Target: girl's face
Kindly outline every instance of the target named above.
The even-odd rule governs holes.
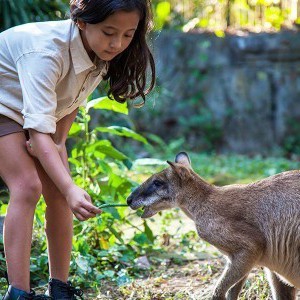
[[[91,24],[78,20],[78,26],[81,30],[81,35],[83,44],[91,59],[92,59],[96,56],[102,60],[109,61],[126,49],[132,40],[140,20],[140,16],[138,11],[127,12],[125,11],[118,11],[108,17],[102,22],[95,24]]]

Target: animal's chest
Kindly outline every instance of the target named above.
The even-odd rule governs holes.
[[[217,248],[225,254],[227,254],[230,250],[228,246],[232,243],[230,237],[232,237],[232,234],[224,224],[222,221],[221,223],[215,222],[211,222],[211,220],[201,220],[201,224],[196,224],[197,234],[198,232],[199,237],[211,244]]]

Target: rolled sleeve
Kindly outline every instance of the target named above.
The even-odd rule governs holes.
[[[23,101],[23,107],[22,112],[24,119],[23,129],[33,129],[43,133],[55,133],[56,129],[56,123],[57,119],[55,116],[57,105],[57,97],[55,89],[61,72],[61,64],[57,58],[46,52],[33,52],[23,54],[17,61],[17,68],[22,91]]]
[[[50,115],[36,114],[31,114],[25,113],[24,116],[24,123],[23,128],[26,129],[34,129],[42,133],[47,133],[54,134],[56,130],[56,122],[57,118]]]

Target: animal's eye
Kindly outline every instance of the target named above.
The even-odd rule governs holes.
[[[157,187],[159,187],[163,185],[164,184],[163,181],[158,180],[154,180],[153,182],[153,186],[154,185]]]

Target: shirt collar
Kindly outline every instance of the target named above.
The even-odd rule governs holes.
[[[80,34],[79,30],[75,23],[72,21],[71,29],[71,33],[70,50],[73,63],[76,75],[86,70],[91,69],[97,69],[96,65],[98,65],[98,62],[93,63],[88,55],[88,54],[84,47]]]

